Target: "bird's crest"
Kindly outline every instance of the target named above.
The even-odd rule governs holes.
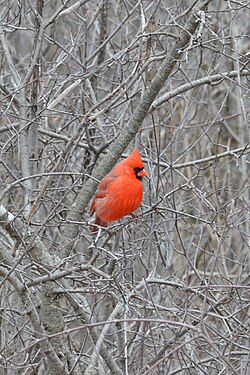
[[[144,165],[141,158],[140,154],[138,150],[138,148],[134,149],[136,150],[133,150],[127,159],[125,159],[131,167],[144,168]]]

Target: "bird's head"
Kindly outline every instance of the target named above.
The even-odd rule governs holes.
[[[128,174],[135,173],[136,178],[140,180],[141,181],[143,177],[149,176],[148,175],[148,174],[144,169],[144,165],[139,152],[138,149],[136,149],[132,151],[128,158],[123,161],[125,167],[131,167],[126,171],[130,173]]]

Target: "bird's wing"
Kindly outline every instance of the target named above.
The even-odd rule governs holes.
[[[91,216],[95,211],[96,205],[96,200],[100,198],[104,198],[106,195],[107,190],[109,186],[118,176],[116,172],[114,171],[112,171],[104,177],[99,183],[97,192],[92,202],[90,209],[90,212]]]

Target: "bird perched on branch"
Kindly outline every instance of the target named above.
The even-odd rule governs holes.
[[[109,223],[117,220],[135,211],[141,205],[143,191],[142,186],[142,178],[149,174],[144,169],[144,165],[141,159],[138,149],[132,151],[130,155],[125,159],[117,164],[100,182],[98,186],[98,190],[92,202],[90,209],[90,214],[96,213],[94,224],[91,228],[92,232],[98,231],[96,225],[103,227],[107,227]]]

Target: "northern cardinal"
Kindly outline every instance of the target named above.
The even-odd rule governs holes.
[[[98,186],[98,190],[92,202],[90,209],[91,216],[95,211],[95,219],[94,224],[104,227],[107,227],[109,223],[117,220],[135,211],[141,205],[143,191],[142,188],[142,177],[149,175],[144,169],[144,165],[141,159],[138,149],[136,149],[125,159],[117,164],[100,182]],[[94,232],[98,229],[94,226],[90,229]]]

